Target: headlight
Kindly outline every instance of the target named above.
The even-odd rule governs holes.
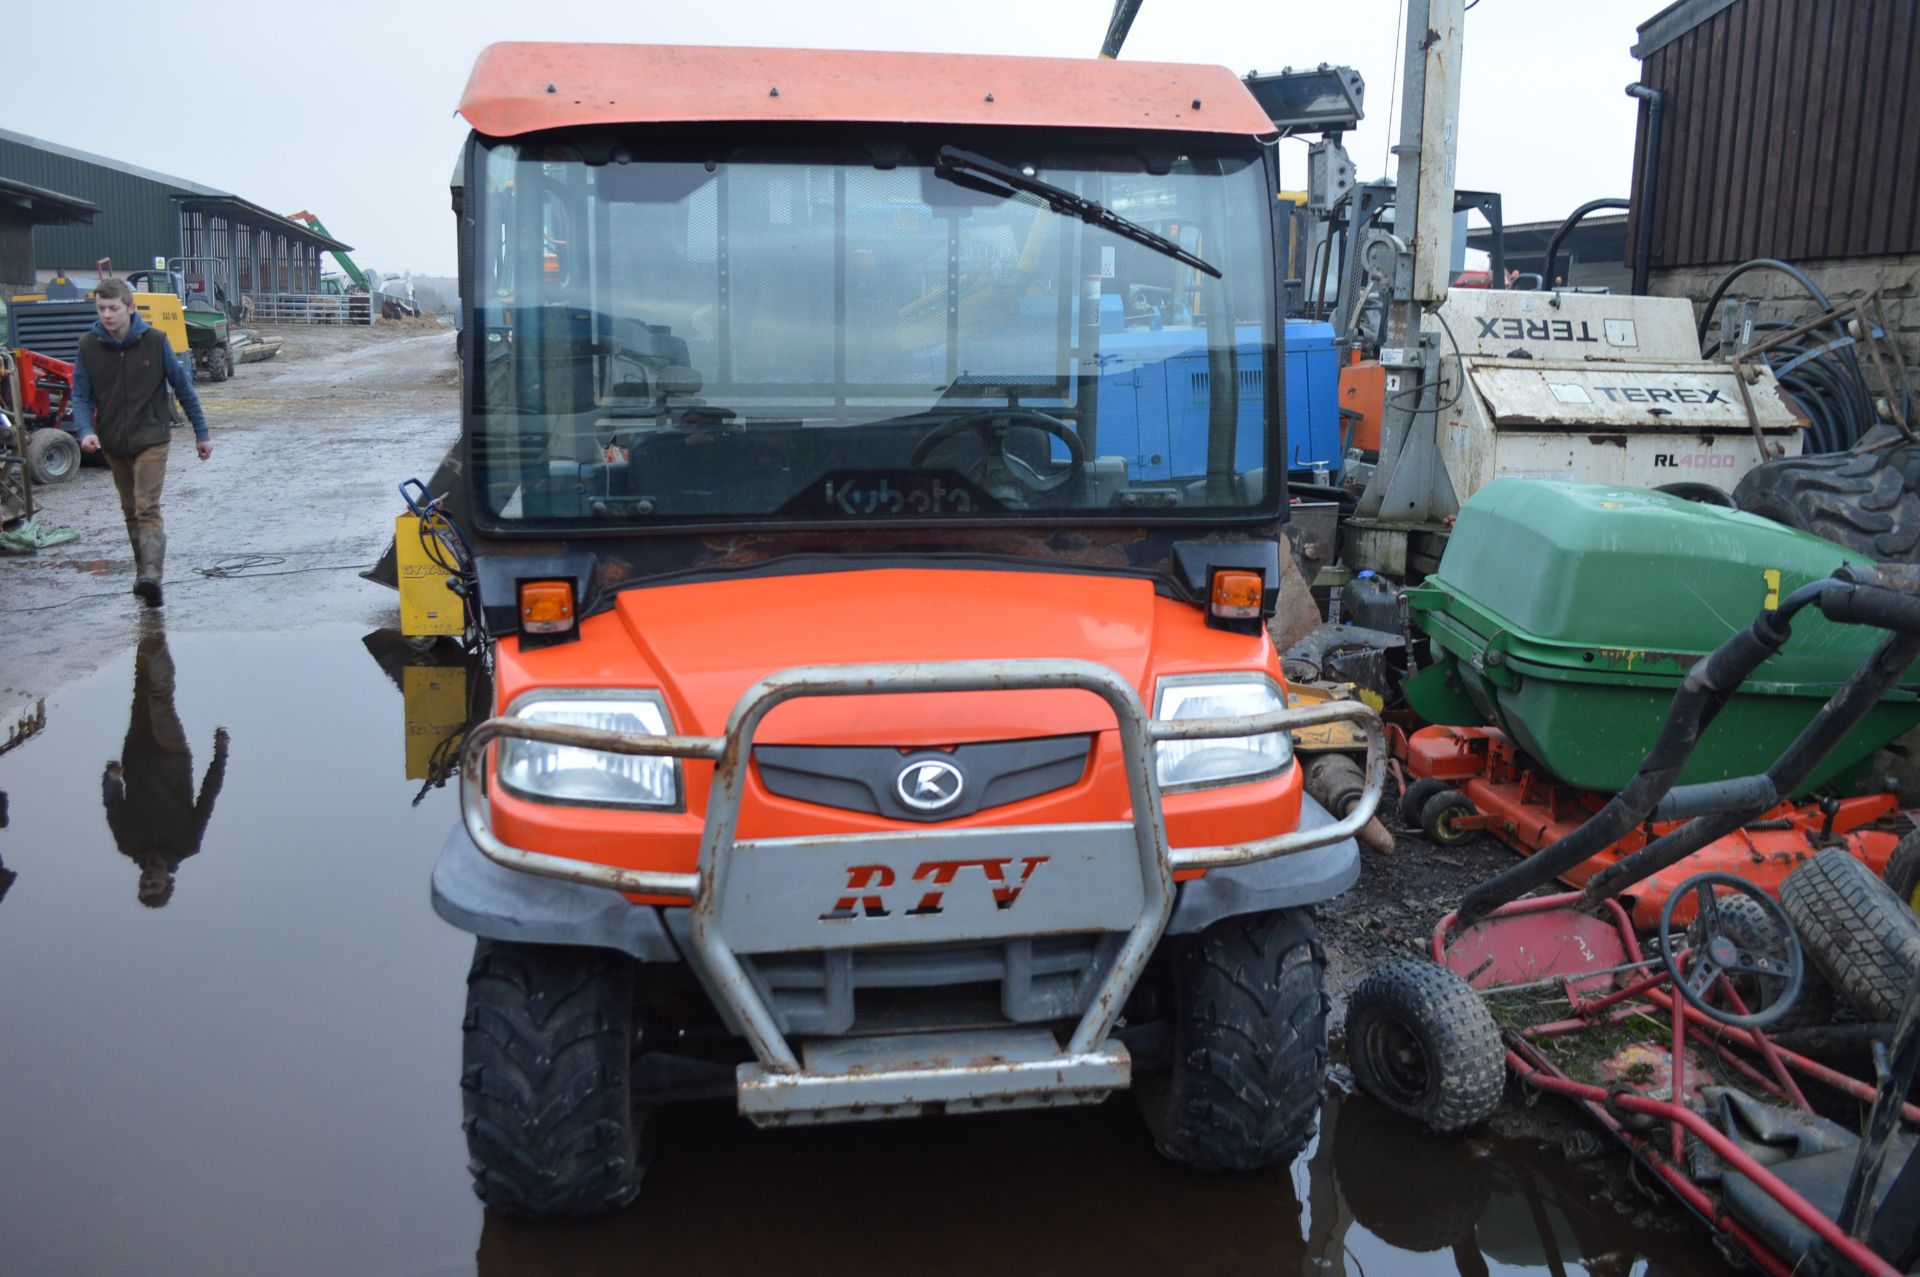
[[[1155,745],[1158,782],[1163,790],[1194,789],[1253,780],[1277,774],[1290,764],[1293,755],[1291,739],[1284,731],[1259,736],[1160,742]],[[1163,679],[1157,685],[1154,717],[1165,720],[1243,717],[1285,708],[1279,690],[1264,674],[1182,676]]]
[[[532,800],[576,805],[672,808],[678,805],[678,762],[675,758],[622,754],[513,739],[501,741],[498,778],[506,790]],[[640,734],[665,735],[671,732],[664,703],[658,692],[542,692],[512,705],[508,713],[523,720]]]

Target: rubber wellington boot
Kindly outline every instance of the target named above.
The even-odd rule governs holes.
[[[164,538],[160,534],[148,532],[135,536],[136,578],[132,592],[143,599],[150,608],[160,608],[163,604],[161,578],[164,560]]]

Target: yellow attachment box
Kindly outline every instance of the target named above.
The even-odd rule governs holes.
[[[465,632],[464,601],[447,586],[453,573],[433,558],[424,544],[419,518],[410,513],[397,516],[395,523],[397,578],[401,607],[401,632],[409,637],[458,636]]]

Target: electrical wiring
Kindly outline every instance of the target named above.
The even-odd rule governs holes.
[[[1458,403],[1464,392],[1464,378],[1461,374],[1464,364],[1462,353],[1456,338],[1444,316],[1436,309],[1431,313],[1445,331],[1453,350],[1455,359],[1456,381],[1451,398],[1444,403],[1428,407],[1412,407],[1403,409],[1413,415],[1437,414],[1449,410]],[[1400,391],[1386,397],[1387,403],[1413,394],[1415,402],[1427,387],[1423,385],[1409,390]]]

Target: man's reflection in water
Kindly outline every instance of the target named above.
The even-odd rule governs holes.
[[[224,727],[214,733],[213,758],[196,798],[192,755],[174,704],[175,672],[163,629],[156,626],[139,641],[130,722],[119,760],[107,762],[101,784],[106,817],[120,851],[139,865],[138,900],[152,909],[165,905],[173,895],[175,874],[182,860],[198,852],[225,774],[229,737]]]
[[[4,900],[9,889],[17,877],[15,873],[6,869],[3,860],[0,860],[0,900]],[[8,799],[5,791],[0,791],[0,830],[4,830],[8,824]]]

